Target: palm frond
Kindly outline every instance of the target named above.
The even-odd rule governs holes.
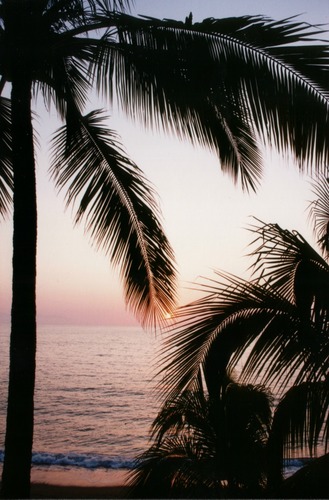
[[[0,214],[3,218],[7,214],[10,208],[12,200],[13,182],[12,159],[11,132],[11,107],[10,100],[0,96]]]
[[[164,437],[181,435],[185,433],[198,439],[199,445],[209,450],[214,443],[215,431],[209,412],[209,403],[206,399],[202,390],[193,391],[187,390],[173,398],[166,401],[152,424],[152,438],[159,444]]]
[[[45,53],[45,59],[43,66],[42,76],[34,84],[34,93],[37,95],[40,91],[43,96],[46,107],[50,109],[50,104],[54,103],[61,119],[68,119],[68,114],[73,102],[75,107],[82,112],[88,101],[88,94],[91,89],[92,83],[91,76],[88,68],[90,60],[93,56],[92,44],[78,39],[66,40],[64,44],[60,37],[54,37]],[[46,57],[50,53],[53,57]]]
[[[328,68],[328,46],[322,43],[314,44],[314,36],[318,31],[303,24],[285,20],[276,22],[257,16],[234,19],[208,20],[188,27],[183,24],[167,20],[137,19],[122,14],[111,18],[117,24],[119,42],[113,49],[117,51],[116,62],[115,84],[119,101],[129,115],[142,118],[146,125],[160,125],[194,141],[198,141],[217,152],[225,150],[225,145],[220,142],[224,124],[238,119],[248,132],[248,137],[255,137],[256,132],[262,136],[264,141],[270,140],[281,150],[291,149],[301,165],[315,163],[320,170],[328,157],[327,137],[329,104],[327,82],[324,76]],[[304,48],[293,49],[298,41],[311,42]],[[212,109],[216,126],[208,121],[209,109]],[[226,119],[231,112],[231,120]]]
[[[271,287],[276,289],[299,309],[301,317],[307,321],[312,318],[317,324],[319,330],[327,328],[329,313],[329,268],[326,262],[308,243],[297,231],[292,232],[282,229],[276,224],[266,224],[258,220],[256,225],[252,226],[251,231],[257,235],[251,245],[256,246],[250,255],[254,258],[253,273],[259,283],[269,283]]]
[[[163,346],[160,361],[164,375],[163,388],[173,394],[180,392],[190,385],[196,377],[201,365],[204,365],[205,374],[208,390],[212,391],[211,386],[217,389],[228,365],[233,369],[245,352],[271,323],[273,316],[278,311],[285,312],[287,324],[295,314],[294,307],[282,297],[272,290],[265,290],[260,286],[232,276],[218,272],[221,281],[211,280],[203,284],[202,289],[206,296],[178,310],[175,324],[169,328]],[[266,344],[271,354],[271,342],[269,338]],[[257,375],[257,369],[254,365],[252,373]],[[249,365],[245,373],[248,373]]]
[[[129,12],[131,7],[132,1],[130,0],[88,0],[84,1],[80,0],[44,0],[38,4],[40,4],[43,11],[43,16],[46,21],[54,26],[57,30],[61,31],[65,27],[66,30],[70,28],[85,27],[97,17],[98,13],[110,11]]]
[[[40,90],[44,97],[47,107],[53,100],[62,119],[66,118],[67,101],[72,100],[81,113],[88,101],[88,94],[91,90],[93,83],[93,76],[91,70],[92,65],[99,62],[98,52],[108,45],[108,31],[107,26],[102,24],[101,13],[108,8],[124,9],[129,6],[129,2],[112,0],[97,1],[93,0],[85,2],[78,0],[61,1],[39,3],[40,10],[39,15],[34,15],[33,20],[35,24],[34,29],[43,34],[37,46],[33,46],[34,90],[36,96]],[[106,30],[106,36],[100,32]]]
[[[310,214],[312,221],[314,224],[314,232],[318,239],[318,243],[326,256],[329,257],[329,180],[324,175],[319,177],[313,184],[313,191],[318,198],[309,205]]]
[[[281,447],[283,458],[290,458],[296,449],[302,449],[307,450],[310,456],[314,456],[319,448],[327,449],[329,442],[328,428],[329,406],[329,391],[328,378],[324,381],[315,383],[303,383],[299,385],[293,386],[288,390],[278,404],[274,414],[271,438],[276,443],[270,443],[270,446]]]
[[[226,368],[233,370],[240,366],[242,380],[249,381],[261,380],[266,384],[279,384],[282,388],[288,381],[319,380],[325,376],[329,365],[327,326],[327,313],[325,309],[321,321],[316,317],[310,317],[306,320],[299,307],[288,299],[274,287],[246,281],[227,274],[219,273],[220,281],[213,280],[203,285],[202,290],[206,296],[178,310],[176,323],[168,328],[167,337],[163,344],[160,360],[164,377],[162,383],[163,389],[171,394],[180,392],[191,385],[202,365],[208,389],[212,393],[218,389]]]
[[[186,494],[189,498],[217,497],[218,491],[222,489],[221,483],[218,479],[218,475],[214,469],[214,463],[206,457],[204,457],[200,447],[198,441],[185,435],[181,435],[168,438],[161,441],[161,443],[150,447],[146,452],[139,457],[135,468],[130,474],[130,479],[128,484],[132,487],[133,494],[140,498],[154,498],[159,491],[165,496],[186,498]]]
[[[102,248],[110,257],[113,264],[121,269],[127,303],[143,323],[154,323],[174,308],[175,298],[175,273],[173,252],[158,219],[159,212],[155,199],[154,192],[137,166],[123,154],[116,135],[101,125],[101,115],[97,112],[93,112],[78,120],[75,129],[64,127],[54,136],[52,173],[58,187],[68,186],[67,204],[72,204],[78,200],[79,206],[76,217],[76,223],[85,220],[87,230],[91,235],[97,246]]]
[[[290,19],[277,22],[258,16],[248,16],[218,20],[210,19],[189,26],[175,21],[136,18],[112,10],[116,8],[125,10],[125,6],[119,2],[89,2],[84,6],[79,0],[71,1],[64,7],[61,1],[51,3],[48,11],[40,19],[54,30],[40,49],[43,63],[43,71],[37,79],[47,99],[54,98],[63,118],[67,85],[63,87],[63,74],[72,87],[71,94],[82,111],[90,85],[94,82],[97,88],[112,97],[116,95],[122,107],[130,116],[139,118],[146,126],[160,127],[194,143],[198,143],[211,148],[218,157],[224,171],[228,171],[246,189],[255,189],[261,177],[262,159],[257,136],[272,142],[281,150],[293,149],[299,164],[316,162],[318,169],[328,158],[327,136],[329,103],[325,73],[328,68],[328,47],[323,43],[314,43],[321,31]],[[53,89],[62,87],[62,92],[55,93]],[[55,80],[56,71],[62,78]],[[93,31],[97,36],[88,36]]]

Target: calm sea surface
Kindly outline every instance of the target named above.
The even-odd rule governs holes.
[[[35,466],[101,468],[130,468],[135,456],[147,448],[150,425],[157,412],[158,406],[154,391],[155,386],[153,361],[156,349],[156,339],[152,334],[143,332],[142,328],[108,327],[39,326],[38,337],[36,387],[35,398],[35,425],[33,462]],[[1,327],[0,336],[1,363],[0,370],[0,458],[3,454],[7,389],[9,345],[9,327]]]
[[[35,424],[33,466],[33,471],[83,471],[99,481],[98,472],[103,471],[119,471],[132,468],[135,457],[147,449],[150,426],[159,409],[159,404],[156,399],[154,374],[156,370],[154,363],[159,340],[139,327],[109,327],[39,326],[37,356],[37,367],[35,401]],[[0,462],[3,458],[7,392],[9,348],[9,325],[0,327]],[[302,465],[298,459],[289,465],[291,472]]]

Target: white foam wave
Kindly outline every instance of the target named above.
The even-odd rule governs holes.
[[[102,455],[88,453],[84,454],[74,453],[58,453],[34,452],[32,456],[32,464],[38,466],[47,466],[66,467],[92,469],[132,469],[136,465],[136,461],[127,459],[120,457],[110,457]],[[288,477],[295,473],[299,469],[307,464],[311,460],[308,458],[299,458],[297,459],[293,459],[285,460],[284,465],[284,476]],[[3,462],[4,456],[3,450],[0,450],[0,462]]]
[[[32,464],[40,466],[75,467],[79,467],[89,469],[97,469],[101,468],[106,469],[130,469],[134,467],[134,461],[125,459],[120,457],[110,457],[94,454],[62,453],[33,452],[32,457]],[[2,462],[4,458],[4,454],[3,450],[0,450],[0,462]]]

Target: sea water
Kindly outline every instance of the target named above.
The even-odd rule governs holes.
[[[46,472],[60,472],[60,483],[72,483],[72,473],[81,483],[81,476],[90,483],[101,484],[102,480],[111,481],[113,476],[106,474],[132,469],[137,456],[148,448],[150,426],[160,408],[156,395],[156,354],[161,339],[136,327],[49,326],[41,325],[38,329],[35,401],[35,421],[32,476],[38,480],[49,481]],[[0,328],[0,463],[3,459],[9,355],[9,325]],[[303,460],[296,460],[288,463],[290,474],[304,464]]]
[[[45,467],[71,470],[77,468],[88,470],[131,469],[138,454],[147,450],[150,426],[157,413],[159,404],[155,395],[155,353],[157,340],[154,334],[148,333],[137,327],[44,326],[39,326],[37,346],[37,363],[35,397],[35,422],[33,456],[33,469]],[[9,354],[9,325],[0,329],[1,362],[0,367],[0,459],[3,458]]]

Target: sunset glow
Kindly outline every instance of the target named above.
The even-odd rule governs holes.
[[[280,498],[326,498],[329,432],[328,242],[329,164],[329,0],[126,0],[0,0],[0,218],[0,353],[0,498]]]
[[[196,296],[195,286],[200,276],[210,276],[213,268],[217,268],[237,274],[245,274],[249,264],[246,256],[250,235],[245,229],[252,221],[249,216],[255,216],[267,222],[276,222],[284,227],[300,231],[308,241],[314,241],[306,212],[309,201],[313,198],[308,176],[299,175],[297,167],[274,152],[266,151],[264,177],[257,194],[242,193],[240,186],[235,186],[230,178],[222,173],[217,158],[208,151],[160,134],[144,131],[140,125],[129,122],[115,109],[110,109],[109,127],[120,134],[127,153],[145,173],[158,191],[166,233],[175,251],[179,276],[179,303],[183,304]],[[38,161],[37,171],[39,215],[38,234],[38,282],[37,297],[39,320],[44,322],[87,324],[136,324],[135,318],[125,307],[122,285],[117,270],[113,270],[105,256],[93,248],[82,227],[74,228],[70,211],[65,212],[63,194],[57,195],[47,173],[49,155],[47,151],[50,135],[59,125],[53,114],[51,120],[42,107],[39,99],[35,126],[40,135],[41,148],[37,151]],[[195,21],[211,16],[222,17],[249,14],[264,14],[279,19],[303,12],[299,19],[313,23],[329,21],[329,3],[323,0],[281,2],[249,0],[230,2],[196,0],[156,2],[152,0],[136,0],[134,13],[160,17],[183,19],[192,11]],[[0,313],[2,318],[9,319],[11,298],[11,220],[7,219],[0,226],[1,248],[0,271],[1,275],[0,296]]]

